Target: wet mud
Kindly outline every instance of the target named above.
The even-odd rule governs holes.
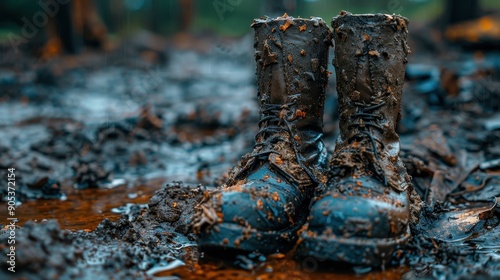
[[[410,36],[409,41],[413,54],[409,56],[403,93],[403,116],[397,128],[401,142],[401,157],[412,179],[415,190],[424,202],[419,223],[412,228],[413,236],[406,249],[398,251],[395,258],[382,269],[358,267],[348,271],[322,265],[319,260],[294,261],[289,255],[245,255],[225,264],[198,253],[195,237],[190,228],[195,207],[208,192],[227,179],[229,169],[252,148],[258,121],[252,38],[230,41],[205,40],[198,50],[169,50],[160,66],[142,58],[140,51],[120,49],[109,54],[87,53],[77,57],[60,57],[50,62],[42,61],[25,54],[9,54],[9,47],[1,47],[5,55],[0,64],[0,113],[0,177],[6,178],[6,168],[16,167],[18,227],[16,231],[18,279],[108,279],[112,277],[126,279],[172,277],[187,279],[209,278],[262,279],[420,279],[495,279],[500,277],[499,217],[500,177],[500,137],[499,92],[500,55],[496,53],[470,53],[455,49],[452,55],[439,56],[429,53]],[[331,155],[339,131],[334,79],[331,75],[326,97],[324,141]],[[0,278],[8,277],[6,260],[8,231],[6,223],[2,222],[3,228],[0,237]],[[7,214],[2,210],[0,220],[5,221]]]

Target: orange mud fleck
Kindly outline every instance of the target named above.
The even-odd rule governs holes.
[[[261,199],[258,199],[256,203],[257,205],[257,209],[259,209],[259,210],[263,208],[263,203]]]
[[[233,242],[236,247],[239,248],[240,246],[240,244],[241,242],[239,238],[237,239]]]
[[[204,175],[203,170],[198,170],[196,174],[197,180],[201,181],[203,179]]]
[[[270,259],[281,259],[285,258],[286,255],[281,253],[278,253],[270,255],[267,257]]]
[[[245,180],[238,180],[235,185],[231,186],[230,189],[231,191],[240,192],[244,189],[241,187],[245,184]]]
[[[243,237],[246,241],[247,240],[249,239],[251,234],[251,230],[249,229],[247,230],[243,230]]]
[[[286,21],[285,24],[284,24],[280,26],[280,30],[284,32],[290,27],[290,22],[288,21]]]
[[[304,25],[299,26],[299,31],[301,32],[306,31],[307,27],[305,23]]]
[[[359,142],[358,141],[354,141],[352,144],[353,149],[354,148],[357,148],[359,146]]]
[[[370,51],[369,52],[370,57],[371,56],[375,56],[379,57],[380,55],[380,53],[376,50],[372,50]]]
[[[280,165],[284,164],[284,163],[280,156],[277,156],[276,159],[276,163]]]
[[[274,192],[272,195],[272,199],[275,201],[279,201],[280,200],[280,196],[279,196],[278,192]]]
[[[283,108],[280,112],[280,120],[284,120],[283,119],[286,114],[286,110],[284,109]]]
[[[398,227],[397,227],[395,222],[393,221],[390,222],[391,233],[395,233],[394,234],[398,233]]]
[[[305,112],[301,110],[297,110],[295,113],[295,116],[298,117],[305,118],[306,116],[306,112]]]
[[[217,212],[216,214],[218,218],[219,221],[222,221],[223,219],[223,213],[221,212]]]
[[[398,30],[402,29],[406,29],[407,28],[406,23],[404,19],[398,17],[397,19],[398,23],[397,28]]]
[[[271,212],[267,212],[267,219],[271,221],[274,220],[274,217],[272,213]]]
[[[294,62],[293,61],[293,57],[292,54],[288,54],[287,58],[290,63]]]
[[[283,32],[285,32],[291,25],[295,25],[295,24],[292,19],[290,19],[286,13],[285,13],[281,19],[286,19],[286,22],[284,24],[280,26],[280,30]]]

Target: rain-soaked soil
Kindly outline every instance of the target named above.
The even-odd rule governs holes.
[[[230,167],[252,147],[258,121],[255,70],[251,37],[234,40],[207,38],[181,38],[183,43],[168,40],[163,49],[147,48],[151,37],[144,33],[107,52],[90,51],[77,56],[61,56],[48,61],[39,60],[26,53],[17,53],[3,45],[0,69],[0,175],[6,186],[8,168],[15,168],[17,204],[14,217],[2,209],[0,219],[3,229],[0,236],[0,279],[37,279],[130,279],[145,278],[168,279],[402,279],[424,278],[435,279],[498,279],[500,275],[500,121],[500,53],[466,52],[450,46],[444,53],[430,52],[425,42],[409,41],[413,54],[408,65],[403,100],[403,118],[398,128],[401,138],[402,156],[417,191],[425,204],[419,223],[412,229],[414,237],[409,246],[385,267],[372,269],[359,267],[347,270],[323,265],[313,258],[296,261],[288,255],[277,254],[266,257],[253,254],[238,257],[231,261],[220,261],[198,253],[195,238],[189,227],[194,207],[205,194],[225,178]],[[338,131],[338,118],[334,75],[331,75],[325,110],[325,141],[331,153]],[[8,271],[10,217],[17,218],[15,234],[16,250],[15,274]],[[7,205],[7,187],[1,187],[3,202]]]

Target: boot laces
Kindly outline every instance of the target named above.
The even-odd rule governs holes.
[[[260,129],[255,137],[254,152],[258,147],[260,151],[249,155],[248,158],[258,158],[262,160],[267,160],[268,156],[273,153],[278,155],[283,156],[281,152],[273,149],[274,144],[281,142],[291,142],[297,163],[306,173],[311,180],[315,183],[319,182],[311,169],[304,164],[303,159],[300,155],[298,149],[299,143],[295,139],[291,127],[291,122],[297,119],[296,115],[289,116],[290,109],[297,104],[299,94],[289,96],[289,101],[284,104],[268,104],[264,103],[262,106],[262,116],[258,124]],[[283,131],[289,135],[288,140],[279,133]]]
[[[381,107],[386,103],[383,100],[378,102],[372,102],[369,104],[357,102],[353,103],[357,106],[357,112],[352,115],[352,117],[357,120],[348,126],[349,129],[354,127],[358,129],[359,134],[366,136],[370,142],[372,147],[372,151],[376,160],[376,162],[373,167],[374,171],[382,180],[385,185],[387,185],[387,179],[384,172],[380,166],[380,159],[378,153],[376,144],[375,139],[370,128],[373,128],[383,133],[384,128],[379,124],[383,117],[381,114],[377,114],[373,112]]]

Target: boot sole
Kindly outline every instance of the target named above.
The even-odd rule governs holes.
[[[223,223],[215,226],[211,230],[209,234],[201,235],[198,239],[198,246],[200,250],[212,256],[219,258],[230,258],[236,255],[257,252],[261,254],[267,255],[275,253],[281,253],[291,250],[298,238],[297,231],[302,227],[303,223],[298,223],[284,230],[274,231],[260,231],[236,224]]]
[[[408,227],[406,233],[394,238],[346,238],[333,236],[322,236],[312,237],[307,235],[307,231],[303,232],[296,251],[295,256],[300,259],[314,258],[315,264],[323,263],[347,264],[353,266],[368,266],[373,267],[382,266],[388,263],[397,249],[405,247],[411,235]]]

